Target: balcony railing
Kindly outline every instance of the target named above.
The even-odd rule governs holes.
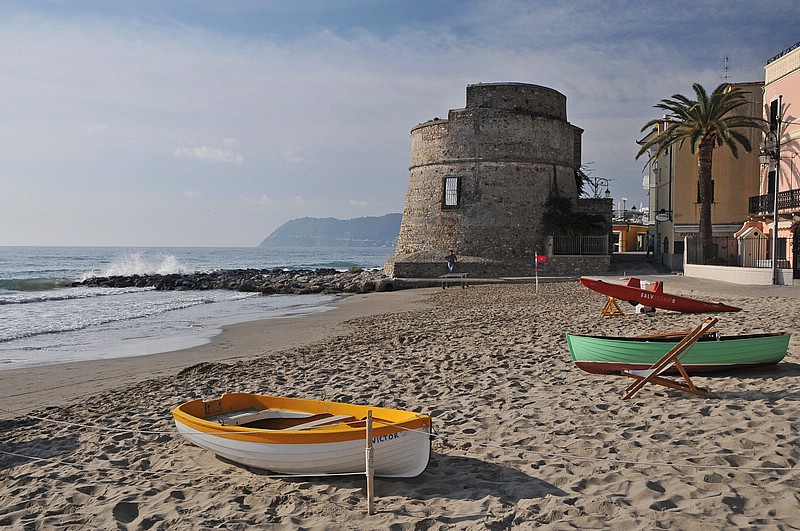
[[[774,198],[773,194],[767,194],[765,195],[755,196],[749,197],[748,214],[764,214],[773,212],[773,204]],[[800,189],[792,189],[794,190],[783,191],[778,193],[778,210],[800,210]]]

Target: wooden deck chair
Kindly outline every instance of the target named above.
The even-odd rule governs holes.
[[[689,333],[682,339],[660,359],[647,370],[623,370],[621,374],[635,379],[636,381],[628,387],[622,395],[622,399],[628,399],[632,397],[647,384],[651,383],[705,397],[714,397],[713,393],[697,387],[693,384],[686,371],[679,361],[694,345],[701,336],[708,332],[718,320],[717,318],[707,318],[696,328]],[[660,375],[673,367],[677,368],[683,378],[685,383],[666,378]]]

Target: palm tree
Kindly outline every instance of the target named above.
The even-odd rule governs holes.
[[[685,141],[690,141],[691,153],[697,155],[700,209],[699,229],[700,245],[700,256],[703,263],[709,263],[714,257],[711,216],[712,156],[714,148],[727,145],[734,157],[738,159],[738,144],[748,153],[752,149],[748,137],[736,129],[751,128],[764,129],[765,119],[730,113],[748,102],[744,91],[722,82],[709,96],[703,86],[695,82],[693,86],[696,96],[696,101],[680,94],[676,94],[654,106],[668,112],[663,118],[651,120],[642,127],[642,132],[663,123],[665,129],[650,137],[642,146],[637,155],[636,160],[653,147],[657,145],[657,150],[649,156],[651,161],[663,155],[672,145],[682,146]]]

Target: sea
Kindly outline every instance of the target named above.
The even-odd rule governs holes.
[[[151,288],[108,288],[72,287],[73,283],[94,276],[161,274],[182,274],[230,269],[305,269],[332,268],[343,271],[356,267],[378,270],[394,252],[394,248],[382,247],[356,248],[236,248],[164,247],[150,248],[116,247],[0,247],[0,371],[54,364],[152,354],[188,348],[206,343],[226,325],[268,318],[304,315],[329,310],[340,295],[264,295],[223,290],[197,291],[157,291]]]

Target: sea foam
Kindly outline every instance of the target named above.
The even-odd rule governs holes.
[[[141,252],[127,254],[115,260],[99,274],[95,271],[84,273],[81,281],[94,277],[128,276],[139,275],[153,275],[186,274],[190,271],[173,255],[164,254],[154,260],[149,257],[143,256]]]

